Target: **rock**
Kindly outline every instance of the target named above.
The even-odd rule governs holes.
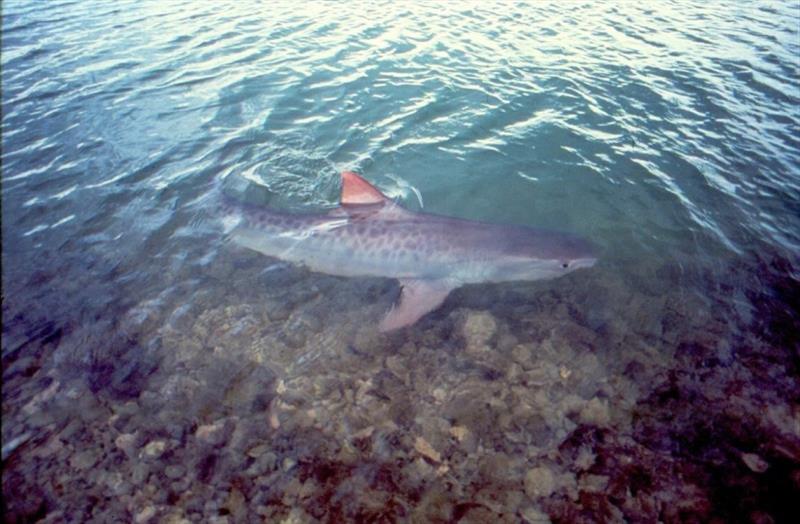
[[[468,509],[458,521],[460,524],[481,524],[491,522],[501,522],[498,514],[486,507],[482,506],[476,506]]]
[[[609,480],[608,476],[600,475],[589,474],[581,476],[579,483],[579,489],[590,492],[602,492],[606,489]]]
[[[526,494],[532,498],[543,497],[547,497],[551,495],[555,489],[555,479],[553,474],[550,469],[544,466],[539,466],[528,471],[524,480]]]
[[[133,457],[135,453],[136,434],[130,433],[124,433],[126,434],[121,434],[115,439],[115,443],[116,447],[123,451],[128,457]]]
[[[31,415],[40,411],[41,411],[43,405],[53,399],[61,384],[58,380],[53,380],[47,388],[38,393],[22,408],[22,412],[27,415]]]
[[[588,446],[584,446],[580,448],[580,449],[576,458],[574,462],[575,467],[580,471],[585,471],[589,469],[594,463],[596,459],[596,456]]]
[[[186,518],[182,513],[172,513],[163,520],[164,524],[191,524],[191,521]]]
[[[355,440],[367,439],[371,437],[375,430],[375,426],[368,426],[356,432],[352,435],[352,439]]]
[[[32,455],[41,458],[48,458],[61,453],[65,446],[61,440],[56,435],[47,440],[44,444],[38,447]]]
[[[538,386],[536,387],[548,386],[555,381],[553,377],[555,373],[554,368],[542,363],[537,363],[532,369],[526,372],[523,378],[523,383],[525,383],[529,386]]]
[[[149,476],[149,466],[144,463],[140,462],[135,464],[132,468],[131,475],[131,480],[133,484],[138,486],[142,484],[146,481]]]
[[[178,464],[174,465],[170,465],[165,468],[164,472],[167,477],[174,480],[182,478],[186,473],[186,469],[183,465]]]
[[[71,467],[79,471],[84,471],[94,466],[98,462],[99,458],[96,454],[95,450],[87,450],[78,453],[71,458],[70,463]]]
[[[266,444],[260,444],[251,448],[247,451],[247,455],[252,458],[257,458],[261,456],[265,453],[271,448]]]
[[[767,462],[758,455],[753,453],[743,453],[741,456],[742,460],[748,468],[757,473],[763,473],[768,469],[769,465]]]
[[[531,363],[531,350],[530,346],[521,344],[515,346],[511,351],[511,355],[513,360],[524,368],[530,367]]]
[[[274,410],[270,411],[269,422],[270,427],[274,430],[278,429],[280,426],[280,421],[278,415],[278,413]]]
[[[194,479],[187,475],[186,475],[172,482],[171,487],[172,491],[178,493],[184,493],[188,491],[193,483]]]
[[[145,445],[140,455],[149,458],[157,458],[161,456],[166,449],[166,445],[165,441],[161,440],[154,440]]]
[[[610,417],[608,403],[607,399],[600,399],[595,397],[583,406],[580,412],[580,419],[583,423],[599,426],[607,426],[610,421]]]
[[[422,497],[413,509],[408,520],[412,522],[443,522],[456,521],[453,517],[453,505],[452,496],[443,489],[437,486],[431,486],[423,491]],[[424,463],[420,458],[418,460]],[[431,467],[426,464],[427,467]]]
[[[254,477],[262,476],[275,470],[276,469],[278,460],[276,455],[272,452],[266,451],[259,456],[255,461],[247,470],[245,473],[249,476]]]
[[[50,424],[54,422],[52,414],[52,411],[36,411],[27,418],[26,421],[27,425],[33,428],[41,428]]]
[[[134,518],[134,522],[138,524],[142,524],[147,522],[151,520],[156,514],[156,508],[152,506],[147,506],[135,514]]]
[[[219,506],[220,506],[219,502],[216,498],[212,498],[206,500],[203,506],[202,512],[208,515],[215,515],[219,513]]]
[[[487,342],[493,337],[497,329],[497,325],[496,321],[492,315],[486,312],[481,312],[469,311],[462,326],[462,334],[466,340],[468,348],[478,348],[486,346]]]
[[[287,517],[281,521],[281,524],[303,524],[314,521],[302,508],[293,508]]]
[[[129,494],[131,491],[131,485],[120,472],[117,471],[110,474],[106,480],[106,484],[114,496],[119,497]]]
[[[535,507],[528,507],[521,510],[520,513],[526,523],[531,524],[550,524],[551,522],[549,516],[541,511]]]
[[[408,372],[408,364],[406,360],[402,357],[398,355],[393,355],[386,358],[386,368],[400,378],[403,382],[407,382]]]
[[[213,446],[217,446],[223,444],[225,440],[225,425],[223,421],[218,421],[214,424],[202,425],[198,427],[195,433],[195,437],[202,442]]]
[[[435,470],[432,465],[422,458],[418,457],[407,465],[404,469],[404,477],[413,485],[421,485],[427,483],[435,474]]]
[[[512,467],[512,463],[507,454],[500,452],[493,452],[487,450],[479,460],[479,472],[483,478],[492,479],[498,483],[508,480]]]
[[[276,377],[273,371],[263,366],[256,366],[249,374],[241,373],[226,395],[226,402],[231,404],[236,412],[240,411],[239,406],[243,410],[247,410],[253,413],[262,413],[267,410],[275,395],[275,387]]]
[[[277,384],[276,387],[276,392],[278,395],[282,395],[286,393],[288,390],[283,379],[280,379]]]
[[[246,501],[244,496],[240,490],[236,488],[234,488],[230,491],[226,505],[227,508],[230,512],[234,522],[243,522],[246,516],[247,510]]]
[[[416,437],[414,449],[423,456],[435,462],[441,462],[441,457],[440,453],[435,450],[423,437]]]
[[[267,452],[259,458],[259,463],[265,467],[267,471],[274,471],[277,467],[278,459],[276,454],[271,452]]]
[[[431,393],[434,398],[437,402],[437,403],[441,403],[445,401],[447,397],[447,392],[442,388],[435,388]]]
[[[82,430],[84,426],[82,422],[78,420],[72,420],[59,434],[59,438],[65,441],[69,441],[73,436]]]
[[[139,412],[140,409],[138,405],[135,401],[129,401],[122,404],[112,406],[112,409],[116,415],[117,414],[121,416],[129,416],[134,415]]]
[[[77,400],[76,411],[80,414],[80,418],[85,422],[92,422],[101,419],[106,419],[108,416],[108,410],[102,406],[95,395],[89,394],[84,394]]]
[[[205,358],[205,352],[206,348],[204,344],[200,339],[185,336],[177,338],[174,342],[169,342],[168,345],[174,348],[171,358],[178,362],[190,362]]]
[[[312,427],[314,424],[316,415],[317,415],[315,410],[311,409],[312,410],[298,410],[290,411],[286,421],[286,431],[298,431]]]
[[[522,367],[518,364],[512,362],[508,367],[506,374],[506,382],[510,384],[516,384],[520,382],[524,375],[524,371]]]
[[[295,349],[300,349],[306,344],[307,334],[299,327],[295,329],[289,329],[287,326],[281,333],[281,340],[288,346]]]
[[[457,439],[460,442],[462,442],[469,432],[469,431],[465,426],[453,425],[449,430],[450,435]]]
[[[47,516],[43,519],[36,521],[40,524],[51,524],[63,522],[66,520],[64,511],[60,510],[55,511],[47,512]]]
[[[166,429],[169,434],[174,440],[181,441],[183,437],[184,433],[184,428],[181,424],[175,423],[171,423],[166,425]]]

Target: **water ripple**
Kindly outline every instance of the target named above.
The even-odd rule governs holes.
[[[797,17],[789,4],[761,7],[606,5],[509,4],[481,6],[376,3],[358,7],[313,2],[301,8],[279,3],[269,7],[228,2],[205,5],[150,2],[62,2],[40,9],[12,2],[4,8],[2,153],[5,206],[12,214],[22,203],[56,194],[77,211],[72,222],[94,232],[96,219],[79,211],[85,198],[113,215],[127,215],[111,204],[155,212],[156,194],[175,194],[176,214],[196,213],[202,183],[184,195],[175,188],[196,170],[232,174],[280,192],[277,203],[324,204],[336,193],[314,194],[342,168],[361,168],[387,184],[397,175],[412,188],[433,195],[426,200],[442,212],[500,220],[547,222],[546,210],[562,206],[576,229],[619,231],[621,223],[648,252],[692,253],[701,245],[710,258],[726,252],[736,254],[763,243],[792,254],[799,250],[800,110]],[[490,184],[488,199],[508,206],[476,206],[471,213],[461,208],[460,197],[501,178],[509,184]],[[37,222],[21,225],[20,234],[47,235]],[[569,200],[588,204],[572,208],[558,195],[565,185],[574,188]],[[142,222],[136,226],[144,238],[157,234]],[[628,251],[613,235],[600,242]],[[548,203],[528,209],[529,196]]]

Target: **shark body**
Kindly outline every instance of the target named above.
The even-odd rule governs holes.
[[[410,211],[387,198],[381,192],[355,173],[343,172],[341,206],[323,214],[288,214],[254,206],[226,202],[224,211],[231,228],[231,237],[237,244],[286,261],[302,264],[315,271],[339,276],[373,276],[398,278],[402,286],[400,300],[387,314],[378,327],[382,331],[390,331],[412,324],[424,315],[440,306],[452,290],[465,284],[555,278],[575,270],[592,266],[596,260],[592,247],[588,242],[574,235],[529,227],[502,225]]]

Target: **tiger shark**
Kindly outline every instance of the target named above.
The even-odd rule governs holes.
[[[427,313],[439,307],[451,291],[466,284],[552,279],[595,264],[596,257],[592,244],[572,234],[522,226],[497,224],[411,211],[390,199],[356,173],[347,171],[341,174],[341,197],[339,206],[324,213],[312,214],[292,214],[237,202],[225,196],[223,207],[225,227],[235,243],[278,259],[307,266],[311,270],[328,274],[352,277],[366,276],[397,278],[402,286],[399,300],[388,312],[378,326],[380,331],[387,332],[411,325]]]

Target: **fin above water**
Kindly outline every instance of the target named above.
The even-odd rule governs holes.
[[[412,324],[427,313],[439,307],[453,289],[457,287],[454,283],[444,280],[401,279],[402,290],[399,301],[386,315],[379,325],[379,331],[384,332],[392,331]]]
[[[371,184],[354,172],[346,171],[341,173],[342,184],[341,197],[341,205],[382,204],[390,200]]]
[[[414,213],[407,210],[397,203],[393,201],[368,182],[354,172],[345,171],[341,173],[342,185],[340,207],[330,210],[328,214],[335,217],[342,216],[347,216],[353,219],[360,220],[372,217],[379,217],[383,220],[407,220],[414,217]]]

